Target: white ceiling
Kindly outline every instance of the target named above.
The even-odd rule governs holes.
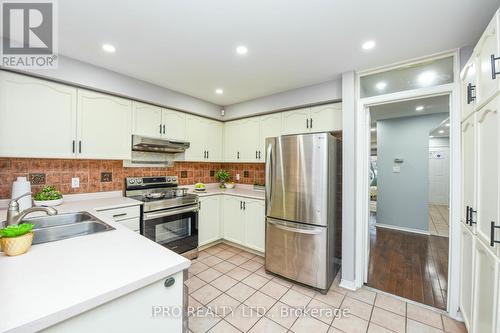
[[[140,1],[124,0],[59,0],[59,50],[61,54],[222,105],[227,105],[291,89],[338,78],[343,71],[370,68],[475,43],[496,9],[500,4],[500,0],[424,0],[412,1],[390,0],[365,1],[333,0],[184,0],[173,1],[159,0]],[[369,52],[361,50],[362,41],[376,39],[377,47]],[[110,43],[116,47],[116,54],[105,54],[101,48],[102,43]],[[234,49],[242,43],[250,49],[246,56],[237,56]],[[215,95],[215,88],[224,88],[224,95]]]
[[[370,107],[370,115],[372,124],[378,120],[426,115],[429,114],[449,112],[449,95],[444,95],[442,96],[431,97],[391,103]],[[416,111],[417,107],[423,107],[423,109]]]

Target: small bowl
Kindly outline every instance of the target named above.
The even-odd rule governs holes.
[[[224,184],[227,189],[233,189],[235,187],[235,183],[226,183]]]
[[[194,190],[197,192],[205,192],[206,190],[206,188],[195,188]]]
[[[40,201],[34,200],[35,207],[36,206],[38,206],[49,207],[61,205],[63,202],[63,198],[55,200],[50,200]]]

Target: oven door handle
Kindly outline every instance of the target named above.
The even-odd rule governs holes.
[[[145,213],[144,216],[144,220],[149,220],[157,218],[166,217],[178,214],[186,213],[191,212],[197,212],[198,210],[198,205],[194,205],[196,206],[190,206],[189,208],[177,209],[165,212],[155,213]]]

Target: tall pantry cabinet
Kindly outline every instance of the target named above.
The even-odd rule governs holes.
[[[462,107],[462,201],[460,299],[460,309],[469,332],[476,333],[500,332],[500,296],[500,250],[499,189],[500,177],[499,166],[500,138],[498,132],[500,128],[500,54],[499,15],[497,11],[476,46],[471,57],[461,72]]]

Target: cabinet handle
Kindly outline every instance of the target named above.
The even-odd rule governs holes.
[[[241,158],[240,157],[240,153],[238,150],[237,155],[237,159]]]
[[[207,160],[209,157],[209,151],[207,151]]]
[[[162,124],[159,125],[159,131],[161,135],[162,133]]]
[[[256,151],[256,159],[258,159],[258,151]]]
[[[243,208],[243,203],[244,202],[240,201],[240,210],[244,209]]]
[[[259,149],[258,158],[259,159],[261,159],[261,152]]]
[[[494,221],[491,221],[490,234],[490,246],[493,247],[495,243],[500,243],[500,241],[496,240],[495,239],[495,230],[496,228],[500,229],[500,226],[496,226]]]
[[[477,213],[477,210],[473,210],[473,209],[471,206],[469,209],[469,225],[472,226],[473,224],[477,224],[477,223],[473,218],[473,214]]]
[[[246,203],[247,202],[243,201],[243,210],[246,210]]]
[[[471,84],[472,83],[468,83],[467,88],[467,104],[469,104],[474,101],[476,100],[475,91],[476,86]],[[473,93],[474,91],[474,95]]]
[[[306,128],[309,128],[309,120],[310,119],[306,118]]]
[[[314,119],[310,118],[310,127],[312,130],[313,126],[313,120]]]
[[[79,153],[82,153],[82,142],[80,139],[79,144]]]
[[[496,60],[499,60],[500,58],[500,57],[495,57],[494,54],[491,54],[491,69],[492,79],[495,80],[497,74],[500,74],[500,72],[497,72],[496,69]]]
[[[166,279],[164,283],[164,286],[168,288],[169,287],[173,286],[175,283],[175,279],[174,277],[170,277]]]
[[[128,214],[126,213],[118,213],[120,214],[116,214],[112,215],[113,218],[125,216]]]
[[[72,142],[72,153],[75,153],[75,148],[76,142],[74,139]]]
[[[163,134],[166,134],[166,125],[163,125]]]
[[[200,211],[202,206],[201,201],[198,202],[199,209]]]
[[[466,224],[468,225],[470,220],[469,216],[470,212],[470,206],[466,206]]]

